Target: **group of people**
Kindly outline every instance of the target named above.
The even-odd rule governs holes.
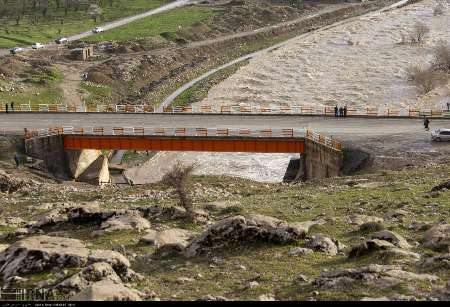
[[[346,117],[347,115],[347,106],[341,107],[343,106],[339,107],[336,105],[334,109],[335,113],[335,117]]]
[[[14,111],[14,102],[11,102],[10,105],[7,103],[5,103],[5,112],[8,113],[9,113],[9,106],[11,107],[11,111]]]

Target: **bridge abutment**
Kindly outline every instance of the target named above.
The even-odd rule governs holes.
[[[65,180],[72,178],[80,181],[91,182],[99,181],[99,184],[104,184],[110,181],[108,166],[108,157],[104,156],[100,150],[89,149],[73,150],[65,150],[64,145],[64,140],[62,135],[50,135],[47,136],[31,138],[25,140],[25,153],[29,156],[43,161],[43,165],[46,170],[57,178]]]
[[[305,143],[305,152],[300,155],[300,164],[296,179],[304,181],[312,179],[328,178],[340,176],[342,173],[344,159],[342,151],[330,147],[306,138]]]

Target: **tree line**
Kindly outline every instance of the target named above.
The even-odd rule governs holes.
[[[32,24],[37,24],[40,22],[55,19],[60,19],[62,24],[65,18],[72,12],[82,12],[93,19],[95,22],[103,17],[103,8],[108,6],[112,7],[115,4],[126,0],[0,0],[0,18],[2,21],[3,26],[12,20],[13,20],[16,26],[19,26],[25,19]]]

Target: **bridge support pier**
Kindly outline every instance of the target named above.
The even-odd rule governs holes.
[[[42,160],[44,168],[58,179],[66,180],[72,178],[81,181],[93,182],[98,181],[100,185],[110,182],[108,157],[103,155],[100,150],[87,149],[79,150],[64,150],[63,135],[52,135],[50,136],[37,137],[25,140],[25,151],[27,155],[36,159]]]

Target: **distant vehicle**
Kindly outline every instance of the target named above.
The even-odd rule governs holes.
[[[442,129],[436,129],[432,131],[431,136],[432,140],[440,142],[441,141],[450,141],[450,129],[446,129],[440,128]]]
[[[58,44],[63,44],[68,42],[68,39],[64,37],[63,37],[61,38],[60,38],[54,41]]]
[[[93,29],[92,32],[95,33],[99,33],[104,32],[104,29],[100,27],[97,27]]]
[[[44,45],[40,43],[36,43],[32,45],[32,49],[39,49],[44,48]]]
[[[15,54],[20,53],[24,51],[24,49],[20,47],[15,47],[11,49],[10,48],[10,53],[13,54]]]

